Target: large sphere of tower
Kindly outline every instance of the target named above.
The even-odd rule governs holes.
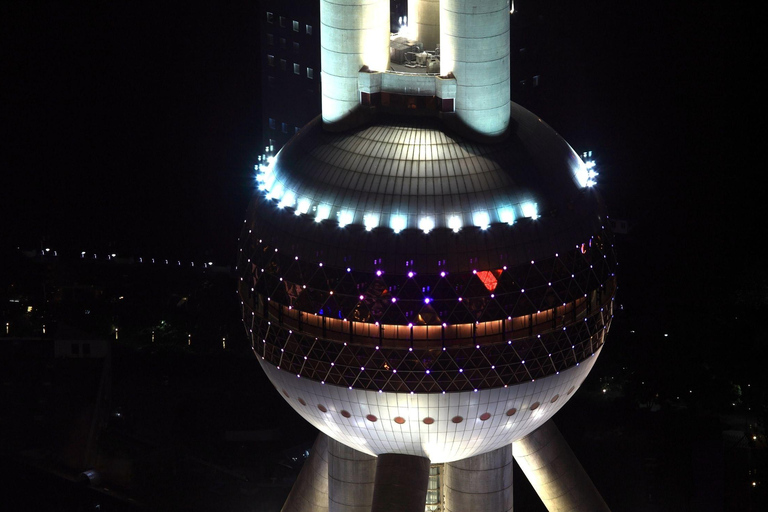
[[[302,417],[335,440],[367,454],[403,454],[429,458],[434,463],[455,461],[503,447],[531,433],[554,415],[581,385],[601,351],[611,321],[615,283],[612,241],[601,203],[591,186],[591,171],[562,138],[534,114],[509,101],[509,1],[492,0],[477,9],[464,0],[426,1],[417,27],[434,38],[437,31],[442,49],[439,76],[410,76],[387,71],[388,53],[383,0],[321,1],[323,114],[301,130],[276,156],[266,158],[257,166],[256,187],[239,242],[239,290],[245,327],[261,367],[284,398]],[[382,97],[407,99],[414,94],[429,95],[430,112],[387,113]]]
[[[615,287],[611,239],[598,199],[590,188],[579,186],[585,165],[559,136],[530,112],[512,105],[515,132],[502,144],[477,144],[445,130],[436,119],[396,118],[342,133],[323,132],[319,119],[308,126],[258,173],[261,189],[252,200],[241,238],[240,289],[245,323],[260,363],[277,389],[299,414],[328,435],[366,454],[403,453],[428,457],[435,462],[457,460],[503,446],[527,434],[549,419],[583,382],[603,344],[610,321]]]

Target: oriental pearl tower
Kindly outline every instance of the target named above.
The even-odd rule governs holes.
[[[256,187],[240,237],[238,276],[244,326],[259,364],[283,399],[321,432],[282,510],[287,511],[392,511],[501,512],[513,509],[512,467],[517,462],[549,511],[604,511],[608,508],[551,420],[584,381],[603,348],[611,322],[616,285],[613,243],[603,205],[593,187],[595,171],[551,128],[531,112],[510,101],[510,0],[410,0],[410,34],[390,35],[389,0],[321,0],[322,115],[303,127],[276,156],[265,156],[256,167]]]

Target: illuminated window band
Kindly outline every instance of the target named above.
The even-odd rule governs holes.
[[[499,203],[491,207],[474,209],[470,212],[431,212],[418,215],[407,213],[397,213],[386,214],[380,211],[360,211],[345,205],[330,204],[310,196],[303,195],[287,187],[280,178],[275,168],[275,156],[263,156],[255,166],[257,187],[266,198],[274,201],[278,209],[292,209],[296,215],[309,215],[317,222],[328,220],[335,220],[341,228],[351,225],[362,225],[368,231],[381,227],[387,227],[398,233],[406,229],[417,229],[425,233],[441,227],[450,229],[456,232],[467,227],[475,227],[485,230],[493,223],[512,225],[517,221],[524,219],[536,219],[540,216],[538,203],[532,199],[516,203]],[[592,187],[595,183],[594,161],[583,163],[576,173],[576,179],[582,187]]]

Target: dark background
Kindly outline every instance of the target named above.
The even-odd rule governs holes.
[[[63,244],[87,251],[109,243],[134,254],[147,251],[185,254],[190,258],[206,253],[233,262],[238,220],[248,203],[252,165],[260,147],[259,12],[257,2],[119,2],[97,3],[18,1],[0,5],[2,33],[2,216],[3,240],[16,245]],[[540,114],[579,151],[593,149],[601,165],[601,182],[614,215],[654,231],[655,245],[665,244],[664,254],[649,250],[649,259],[672,265],[682,249],[687,259],[699,250],[716,255],[747,250],[754,242],[741,238],[759,234],[758,219],[764,207],[756,187],[760,171],[752,164],[760,123],[757,83],[752,77],[761,45],[750,28],[753,14],[747,6],[714,6],[699,2],[601,1],[570,2],[541,0],[541,9],[548,16],[554,57],[568,62],[558,76],[542,78],[557,82],[547,109]]]
[[[535,110],[579,152],[594,150],[600,174],[598,184],[613,217],[629,221],[630,233],[617,236],[620,311],[604,354],[588,382],[595,393],[622,368],[633,368],[625,392],[638,382],[653,382],[666,398],[693,386],[701,400],[688,403],[692,413],[609,435],[589,421],[609,420],[613,410],[582,417],[573,407],[561,417],[579,421],[561,427],[601,489],[616,502],[629,484],[610,481],[612,469],[647,475],[655,471],[608,461],[604,453],[592,453],[591,427],[609,447],[626,447],[632,460],[643,461],[644,454],[632,444],[658,440],[652,451],[676,457],[658,479],[671,479],[695,459],[697,439],[712,440],[701,417],[719,412],[732,386],[751,383],[765,393],[766,340],[762,327],[768,311],[768,278],[763,257],[766,213],[761,162],[764,108],[758,79],[763,51],[752,7],[725,3],[586,0],[540,0],[540,7],[548,21],[547,54],[559,63],[554,74],[541,76],[548,83],[544,103]],[[5,1],[0,11],[0,256],[13,249],[56,248],[61,254],[108,253],[235,265],[239,227],[252,192],[252,167],[261,149],[259,10],[256,0],[223,2],[66,2]],[[221,384],[233,411],[254,404],[238,402],[235,378]],[[141,372],[140,356],[128,356],[124,368]],[[625,427],[634,423],[629,414],[615,420]],[[201,371],[206,356],[190,364]],[[247,414],[240,429],[254,427]],[[223,375],[230,362],[215,362]],[[3,265],[0,272],[14,273],[16,267]],[[688,473],[685,486],[696,489]],[[241,369],[254,361],[233,363]],[[196,408],[191,394],[185,403]]]

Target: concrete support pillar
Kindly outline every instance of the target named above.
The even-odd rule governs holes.
[[[389,0],[320,0],[320,26],[322,81],[322,116],[326,129],[335,130],[343,130],[354,125],[352,118],[359,103],[358,90],[358,73],[364,65],[375,71],[385,71],[389,66]]]
[[[554,423],[550,420],[539,428],[521,440],[513,442],[512,447],[515,459],[547,508],[548,512],[610,512],[606,504]]]
[[[330,438],[328,445],[328,472],[329,494],[329,512],[369,512],[371,508],[376,470],[376,457],[368,455],[348,447]]]
[[[440,43],[440,0],[408,0],[408,25],[411,38],[422,42],[424,46],[424,50],[433,51]]]
[[[410,455],[396,454],[382,454],[377,457],[376,473],[371,512],[424,512],[426,496],[429,480],[430,462],[429,458]]]
[[[512,446],[508,445],[493,451],[444,465],[444,476],[445,512],[507,512],[513,510],[513,467]]]
[[[321,432],[318,436],[310,452],[310,456],[305,462],[291,491],[283,507],[280,512],[329,512],[328,481],[328,448],[329,438]]]
[[[501,136],[508,127],[510,112],[510,0],[441,0],[440,5],[440,19],[441,75],[454,74],[458,84],[455,108],[458,118],[466,127],[480,135],[491,138]]]

